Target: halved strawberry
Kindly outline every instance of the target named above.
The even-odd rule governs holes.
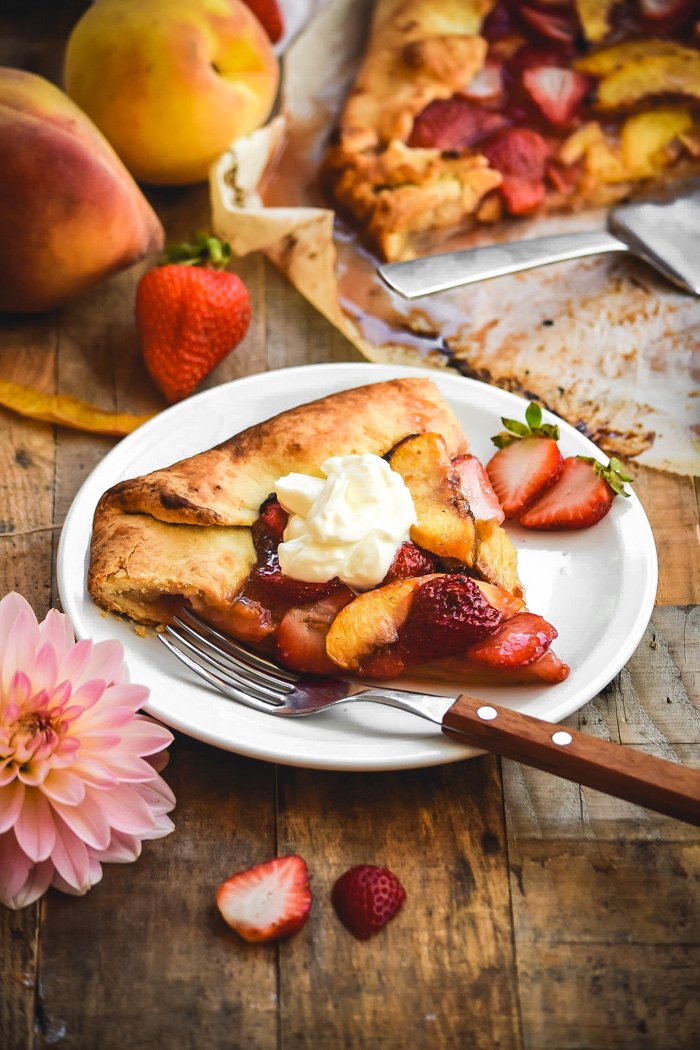
[[[281,661],[290,669],[305,673],[324,675],[337,674],[339,669],[326,653],[326,636],[331,624],[342,607],[352,600],[353,594],[348,587],[341,586],[333,593],[315,604],[291,608],[283,617],[275,633],[277,653]]]
[[[484,521],[495,518],[499,524],[504,520],[505,514],[491,483],[488,473],[479,459],[475,456],[467,454],[455,458],[452,463],[459,477],[461,490],[475,519],[480,521]]]
[[[261,942],[277,940],[288,937],[297,932],[307,921],[313,901],[308,879],[308,870],[305,861],[298,854],[274,858],[234,874],[217,888],[216,895],[217,906],[226,923],[248,942]]]
[[[256,16],[267,33],[272,43],[278,42],[284,34],[284,19],[277,0],[242,0]]]
[[[564,11],[558,12],[543,11],[536,8],[521,4],[518,9],[521,17],[533,28],[544,36],[567,43],[576,39],[578,27],[572,11]]]
[[[545,654],[557,634],[556,629],[541,616],[528,612],[522,612],[505,620],[501,624],[492,634],[470,646],[465,654],[470,660],[493,667],[515,668],[534,662]]]
[[[485,467],[507,518],[517,518],[560,478],[563,468],[563,459],[555,438],[527,437],[499,450]]]
[[[558,125],[568,124],[573,118],[581,103],[592,87],[592,81],[583,74],[571,69],[546,65],[526,69],[523,74],[522,82],[525,89],[545,117],[552,123]]]
[[[525,413],[525,422],[504,417],[500,420],[506,429],[491,438],[499,450],[485,466],[492,485],[507,518],[516,518],[548,488],[557,481],[563,468],[563,459],[557,445],[559,434],[558,425],[543,422],[541,407],[534,401],[529,403]]]
[[[467,148],[487,137],[508,123],[503,114],[487,110],[469,100],[462,95],[454,95],[448,99],[436,100],[428,104],[416,117],[408,142],[410,147],[434,148],[445,151],[455,151]]]
[[[520,517],[520,523],[525,527],[542,530],[573,529],[587,528],[595,524],[609,512],[616,494],[628,495],[623,483],[632,479],[622,472],[622,464],[613,458],[607,468],[597,461],[587,457],[573,456],[564,460],[563,471],[559,480]]]
[[[461,92],[468,99],[482,102],[497,99],[503,92],[503,77],[501,64],[487,59],[484,66]]]

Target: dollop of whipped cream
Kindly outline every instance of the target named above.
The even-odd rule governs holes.
[[[336,577],[355,590],[367,590],[379,584],[384,578],[401,543],[408,539],[410,527],[417,519],[411,494],[402,477],[377,455],[367,454],[330,457],[320,466],[325,478],[318,478],[298,473],[291,473],[279,479],[275,487],[278,500],[290,516],[278,549],[280,569],[288,576],[306,582],[324,582]]]

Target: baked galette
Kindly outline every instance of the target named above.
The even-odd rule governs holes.
[[[687,174],[700,172],[700,13],[694,0],[385,0],[378,0],[364,59],[323,166],[323,176],[333,198],[386,260],[410,258],[453,232],[515,216],[608,203]]]
[[[385,678],[428,665],[433,672],[453,678],[561,681],[569,670],[549,649],[557,631],[540,616],[527,610],[518,576],[515,550],[502,525],[503,513],[480,461],[468,453],[466,439],[454,414],[430,379],[404,378],[346,390],[297,407],[239,433],[217,447],[144,476],[121,482],[103,495],[95,511],[87,589],[98,604],[143,624],[165,624],[184,605],[231,635],[301,672]]]

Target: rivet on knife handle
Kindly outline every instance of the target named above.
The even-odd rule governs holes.
[[[542,720],[468,696],[463,694],[449,709],[442,719],[443,729],[458,733],[461,739],[492,752],[679,819],[700,826],[700,772],[636,750]]]

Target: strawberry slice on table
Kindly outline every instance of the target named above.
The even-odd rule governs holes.
[[[595,524],[609,512],[616,495],[630,495],[624,488],[624,483],[633,480],[626,474],[620,461],[613,457],[607,466],[590,457],[573,456],[565,459],[560,479],[520,517],[520,524],[528,528],[544,530],[569,530],[587,528]]]
[[[284,19],[277,0],[242,0],[258,19],[267,33],[272,43],[277,43],[282,37],[284,33]]]
[[[496,631],[467,648],[465,655],[471,660],[491,667],[512,669],[533,663],[544,655],[557,635],[556,629],[541,616],[528,612],[521,612],[503,621]]]
[[[507,120],[503,114],[488,110],[470,101],[462,95],[453,95],[452,97],[431,102],[416,117],[408,142],[411,147],[433,148],[445,151],[455,151],[467,148],[486,138],[507,125]]]
[[[141,340],[144,360],[153,380],[168,400],[174,402],[190,395],[202,379],[244,338],[250,322],[251,308],[248,289],[237,275],[213,267],[225,266],[231,255],[230,245],[201,233],[194,243],[168,250],[171,263],[151,269],[141,279],[137,287],[135,309],[137,326]]]
[[[523,72],[522,80],[523,86],[547,120],[556,125],[566,125],[574,118],[582,102],[592,88],[592,81],[585,75],[575,70],[546,65],[548,66],[530,67]]]
[[[526,422],[502,418],[506,430],[492,438],[499,450],[486,465],[486,470],[496,495],[507,518],[517,518],[551,486],[558,480],[562,473],[564,461],[557,444],[559,433],[557,425],[543,423],[541,407],[535,402],[530,402],[525,414]]]
[[[306,862],[299,855],[286,855],[255,865],[230,877],[217,888],[216,895],[217,906],[225,922],[248,942],[264,942],[278,940],[291,936],[303,927],[309,917],[312,901]]]
[[[475,519],[479,521],[495,519],[500,525],[506,516],[495,492],[485,467],[476,456],[466,454],[455,458],[452,463],[459,477],[461,490]]]
[[[351,934],[360,940],[366,940],[379,932],[400,910],[406,898],[405,889],[397,877],[388,868],[371,865],[358,865],[345,872],[334,884],[331,894],[331,901],[338,917]]]

